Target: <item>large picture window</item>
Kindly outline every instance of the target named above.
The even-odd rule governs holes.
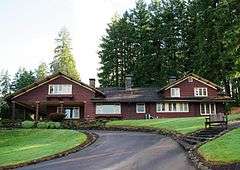
[[[175,102],[171,103],[157,103],[156,106],[156,112],[189,112],[189,108],[188,103],[178,103]]]
[[[194,88],[194,95],[199,97],[203,97],[208,96],[207,88]]]
[[[216,114],[216,105],[213,103],[201,103],[200,106],[200,114],[203,115]]]
[[[121,105],[119,104],[97,104],[96,107],[96,114],[121,114]]]
[[[51,84],[53,85],[49,85],[49,94],[54,95],[68,94],[72,94],[72,85],[70,84]]]

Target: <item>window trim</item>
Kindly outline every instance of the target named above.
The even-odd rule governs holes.
[[[136,103],[136,113],[141,113],[146,113],[146,107],[145,103]],[[144,105],[144,111],[140,111],[140,112],[138,110],[138,106],[140,105]]]
[[[215,115],[216,113],[216,103],[204,103],[200,103],[199,107],[200,111],[200,115],[205,116],[211,115]],[[208,105],[209,107],[209,113],[210,114],[206,113],[206,105]],[[201,112],[201,108],[202,104],[204,105],[204,113]],[[211,106],[214,105],[214,109],[212,114],[212,107]]]
[[[49,84],[48,87],[48,95],[72,95],[72,88],[72,84]],[[71,89],[69,93],[52,93],[50,92],[51,90],[50,91],[51,87],[58,86],[65,86],[63,85],[70,86],[71,88]]]
[[[170,113],[180,113],[178,112],[183,113],[181,112],[188,113],[189,111],[189,103],[187,102],[161,102],[163,103],[159,102],[161,103],[156,103],[156,113],[165,113],[163,112]],[[164,104],[164,106],[165,110],[163,111],[158,110],[158,106],[157,105],[159,104]],[[173,111],[172,108],[170,112],[169,108],[172,107],[172,103],[175,103],[176,105],[176,111]],[[178,104],[182,104],[183,111],[180,111],[180,105]],[[184,104],[186,104],[187,108],[187,110],[184,110]],[[178,109],[179,107],[179,111]],[[166,107],[167,106],[169,107]],[[166,109],[167,108],[169,109]]]
[[[197,97],[207,97],[208,95],[208,88],[206,87],[195,87],[194,90],[194,96]],[[202,95],[200,95],[199,96],[199,92],[200,88],[202,91],[203,93],[203,88],[204,89],[206,89],[206,95],[203,95],[204,94],[202,93]],[[198,90],[198,95],[197,93]]]
[[[180,97],[181,96],[180,93],[180,88],[170,88],[170,93],[171,97]],[[175,90],[175,94],[176,94],[176,92],[178,89],[179,93],[178,95],[173,95],[173,90]],[[177,90],[176,90],[176,89],[177,89]]]
[[[104,104],[98,103],[97,105],[96,103],[95,110],[95,114],[98,115],[121,115],[122,114],[121,109],[122,111],[121,104],[122,103],[116,103],[108,104]],[[112,114],[104,113],[97,113],[97,106],[101,106],[99,105],[113,105],[111,106],[118,105],[120,108],[119,113],[110,113]]]

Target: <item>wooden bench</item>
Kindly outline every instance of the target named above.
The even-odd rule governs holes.
[[[228,120],[227,115],[223,113],[216,113],[218,114],[210,115],[207,117],[206,118],[205,124],[205,128],[218,127],[227,128]]]

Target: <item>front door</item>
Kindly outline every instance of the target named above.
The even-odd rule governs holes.
[[[200,114],[203,115],[209,115],[216,114],[216,104],[214,103],[200,103]]]

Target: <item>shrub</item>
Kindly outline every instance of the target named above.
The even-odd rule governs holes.
[[[48,122],[48,128],[51,129],[59,129],[61,127],[61,123],[59,122]]]
[[[23,121],[22,123],[22,127],[25,128],[33,128],[35,124],[34,123],[33,121]]]
[[[54,122],[62,122],[64,120],[65,116],[64,114],[60,113],[50,113],[48,117],[49,119],[50,120]]]
[[[38,122],[37,127],[38,128],[43,129],[47,129],[49,125],[48,126],[48,122]]]

